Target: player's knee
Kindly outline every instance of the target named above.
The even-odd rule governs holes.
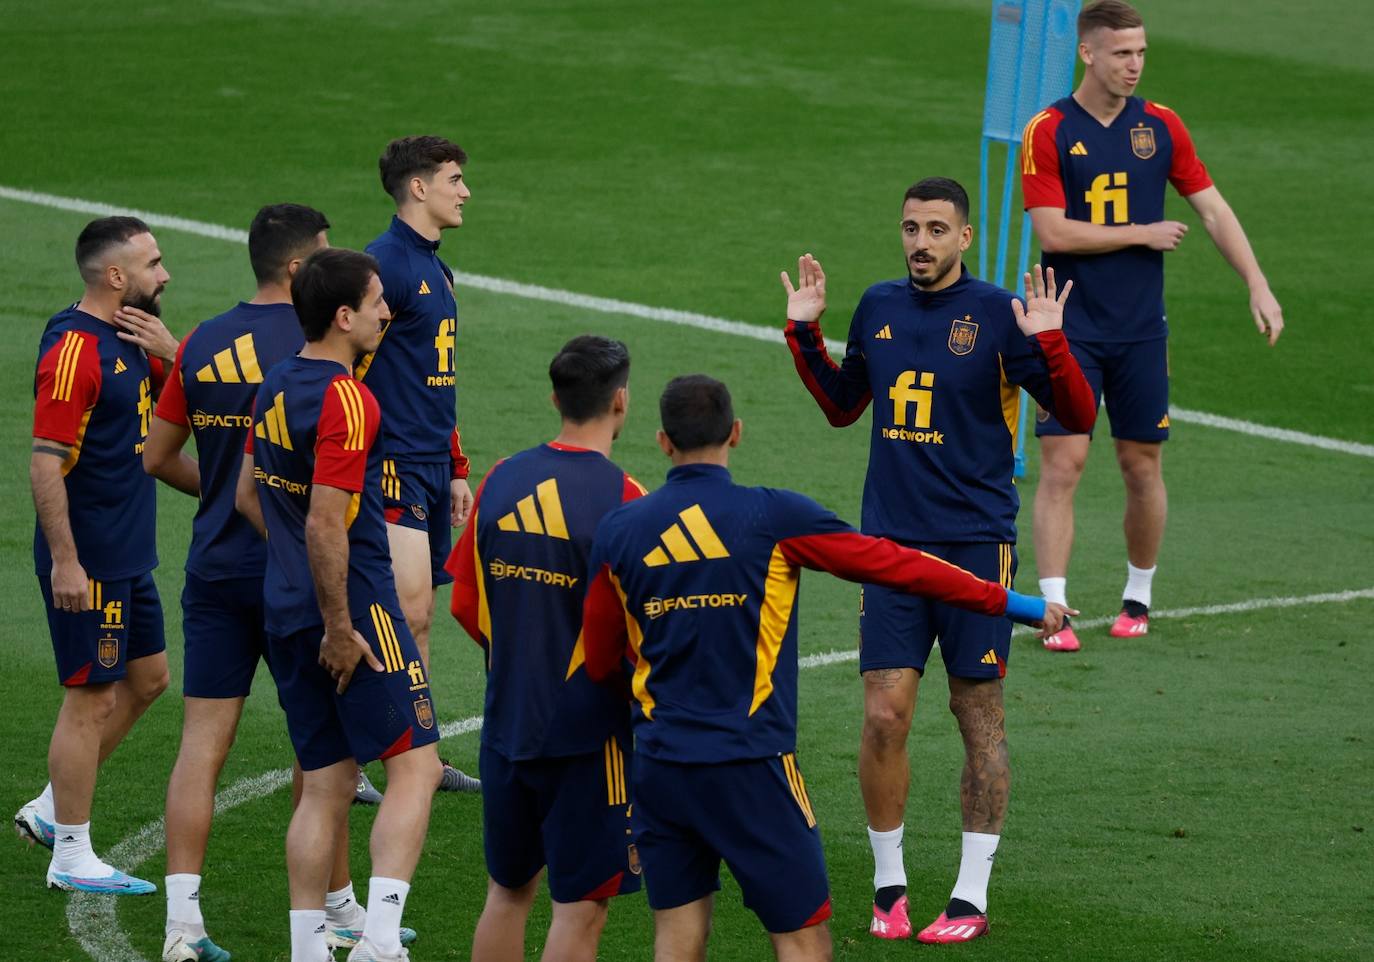
[[[894,746],[904,746],[911,725],[912,711],[904,705],[883,701],[865,705],[864,738],[871,744],[884,748]]]
[[[170,673],[165,663],[159,671],[150,672],[135,679],[130,679],[129,689],[132,696],[145,707],[150,705],[166,691],[170,684]]]
[[[102,725],[113,714],[117,700],[117,696],[114,684],[103,684],[68,688],[63,715],[69,714],[79,724]]]

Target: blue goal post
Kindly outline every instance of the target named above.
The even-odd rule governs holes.
[[[1081,0],[993,0],[980,160],[979,203],[979,277],[1024,295],[1023,276],[1028,265],[1032,233],[1029,215],[1022,213],[1019,250],[1014,285],[1007,283],[1007,254],[1014,214],[1012,206],[1015,182],[1019,181],[1018,148],[1024,127],[1035,113],[1071,92],[1077,52],[1076,20]],[[997,235],[995,263],[992,273],[988,273],[990,188],[988,175],[993,142],[1007,145],[996,230]],[[1023,392],[1015,461],[1015,477],[1026,474],[1025,439],[1029,430],[1031,401]]]

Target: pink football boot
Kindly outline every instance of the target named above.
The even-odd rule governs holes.
[[[885,912],[879,908],[877,904],[873,904],[873,916],[870,926],[870,933],[877,938],[895,940],[910,938],[913,930],[909,918],[907,897],[903,894],[892,906],[891,911]]]
[[[916,935],[919,942],[927,944],[946,944],[966,942],[986,934],[989,927],[987,916],[982,914],[949,919],[943,911],[938,918]]]

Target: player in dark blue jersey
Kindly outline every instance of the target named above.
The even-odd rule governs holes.
[[[1055,630],[1064,612],[895,541],[861,534],[809,498],[788,491],[735,485],[727,469],[729,450],[738,444],[741,430],[724,384],[697,374],[670,381],[660,400],[659,445],[674,463],[662,488],[607,515],[597,533],[588,571],[594,576],[584,609],[585,670],[594,678],[610,677],[629,659],[635,743],[632,798],[635,838],[655,916],[656,958],[704,959],[720,861],[727,862],[749,906],[768,930],[779,959],[829,959],[829,889],[816,820],[796,758],[799,568],[806,567],[944,602],[992,618],[1007,616]]]
[[[383,758],[390,790],[371,833],[373,870],[364,934],[348,956],[353,962],[403,959],[399,922],[427,828],[432,797],[440,776],[437,721],[425,670],[396,598],[382,508],[380,410],[370,392],[350,375],[353,358],[376,347],[387,312],[375,259],[358,252],[326,248],[308,258],[291,281],[292,299],[307,341],[303,350],[268,371],[258,391],[235,503],[268,537],[264,599],[269,661],[303,777],[302,794],[286,836],[291,889],[292,962],[314,962],[326,956],[325,894],[342,820],[352,800],[357,763]]]
[[[152,415],[161,369],[132,338],[121,337],[116,315],[128,305],[155,317],[169,276],[148,225],[133,217],[108,217],[89,222],[76,241],[76,262],[85,286],[81,301],[50,319],[38,348],[30,478],[37,516],[34,539],[34,559],[64,695],[49,750],[50,785],[14,817],[19,833],[53,849],[46,884],[59,889],[118,894],[147,894],[156,886],[118,871],[94,855],[90,834],[91,807],[98,767],[168,684],[161,604],[151,571],[156,567],[154,483],[142,471],[140,458]]]
[[[467,478],[470,464],[462,449],[456,416],[456,305],[452,270],[438,255],[442,232],[462,226],[463,206],[471,195],[462,171],[468,155],[457,145],[436,136],[412,136],[389,142],[379,162],[382,185],[397,207],[389,228],[365,248],[379,262],[386,300],[392,314],[377,350],[360,358],[354,375],[372,390],[385,415],[383,430],[388,460],[383,471],[383,495],[398,595],[426,667],[437,586],[451,580],[444,567],[452,543],[451,529],[465,524],[473,501]],[[480,784],[445,761],[442,789],[475,792]]]
[[[1188,225],[1165,219],[1166,184],[1172,184],[1197,212],[1216,246],[1248,286],[1253,323],[1272,347],[1283,329],[1283,315],[1236,216],[1213,183],[1177,113],[1133,95],[1144,67],[1145,33],[1140,14],[1124,0],[1105,0],[1085,6],[1078,18],[1079,54],[1086,67],[1079,88],[1031,118],[1023,135],[1022,180],[1024,199],[1048,266],[1077,286],[1066,309],[1064,329],[1097,397],[1104,397],[1126,493],[1124,522],[1128,573],[1120,615],[1109,630],[1114,637],[1145,635],[1154,573],[1167,515],[1167,497],[1162,475],[1162,444],[1169,434],[1167,330],[1164,300],[1163,253],[1178,248]],[[1042,468],[1034,505],[1037,567],[1045,596],[1063,603],[1074,532],[1073,497],[1086,462],[1091,435],[1041,410],[1035,432],[1041,440]],[[1045,640],[1050,650],[1076,651],[1081,646],[1071,627]]]
[[[833,426],[852,424],[873,400],[869,463],[863,497],[862,531],[930,551],[1009,588],[1015,572],[1015,523],[1019,502],[1012,476],[1020,387],[1066,422],[1088,431],[1094,416],[1091,391],[1060,330],[1068,287],[1056,298],[1054,275],[1027,277],[1027,290],[1035,294],[1026,305],[1006,291],[971,277],[960,261],[972,238],[966,192],[953,180],[931,177],[908,189],[900,223],[909,276],[869,287],[853,314],[844,361],[838,366],[828,355],[818,323],[826,305],[824,272],[809,254],[800,259],[798,290],[783,276],[789,294],[787,336],[798,372]],[[963,787],[964,856],[954,895],[941,918],[971,918],[959,928],[969,938],[986,930],[986,889],[991,860],[1005,816],[1009,770],[1003,721],[1002,682],[1010,649],[1010,624],[869,585],[860,594],[860,665],[865,687],[865,718],[858,766],[876,865],[873,935],[905,939],[910,933],[901,842],[909,773],[906,742],[922,672],[936,636],[947,671],[951,701],[966,747]]]
[[[233,742],[244,702],[266,647],[262,599],[267,547],[247,519],[234,510],[235,492],[255,395],[267,370],[299,352],[305,341],[291,301],[290,281],[306,257],[327,244],[328,221],[318,210],[296,204],[277,204],[260,209],[249,228],[248,254],[258,284],[253,298],[198,326],[180,345],[143,452],[144,469],[170,485],[198,497],[182,598],[184,640],[184,717],[180,749],[167,786],[167,911],[163,960],[177,962],[228,958],[205,933],[201,874],[211,825],[216,783]],[[331,945],[352,945],[351,932],[362,930],[361,912],[351,894],[346,845],[339,845],[327,900]],[[181,453],[186,442],[194,434],[198,463]]]
[[[629,353],[621,342],[586,334],[565,343],[549,368],[562,425],[555,440],[501,460],[483,480],[470,521],[448,564],[455,581],[451,611],[486,654],[487,681],[480,763],[484,810],[483,827],[489,882],[487,901],[474,933],[472,955],[479,959],[524,959],[526,920],[545,864],[554,913],[543,953],[549,959],[595,959],[611,896],[639,891],[639,866],[629,839],[629,708],[623,693],[591,682],[583,668],[582,619],[589,553],[598,522],[611,510],[645,490],[608,458],[622,429],[628,408]]]

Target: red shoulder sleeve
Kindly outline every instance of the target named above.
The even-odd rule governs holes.
[[[184,349],[190,338],[189,334],[179,346],[171,369],[162,390],[155,412],[159,418],[179,426],[189,426],[184,388],[184,379],[182,364]],[[155,359],[150,357],[150,364]]]
[[[615,675],[627,653],[628,630],[626,621],[627,615],[620,596],[613,583],[609,564],[603,564],[590,581],[584,601],[583,622],[583,637],[586,673],[594,681],[603,681]]]
[[[151,389],[154,396],[159,395],[168,377],[168,370],[163,360],[159,357],[147,354],[150,370]]]
[[[1032,117],[1023,131],[1021,176],[1024,205],[1027,210],[1038,207],[1066,208],[1066,199],[1060,173],[1060,157],[1055,134],[1063,115],[1056,109],[1048,108]]]
[[[622,494],[622,503],[628,502],[634,500],[647,494],[647,489],[635,479],[627,473],[625,473]]]
[[[380,426],[380,408],[368,389],[348,375],[340,373],[326,389],[317,427],[313,482],[356,493],[363,491],[367,458]]]
[[[1177,114],[1169,108],[1148,101],[1145,106],[1146,113],[1159,118],[1165,123],[1173,143],[1171,162],[1168,178],[1180,195],[1186,197],[1212,186],[1213,182],[1204,164],[1198,156],[1190,134]]]
[[[475,546],[482,497],[486,483],[500,463],[499,461],[481,482],[474,497],[474,505],[464,531],[445,564],[445,569],[454,579],[450,607],[451,614],[479,646],[486,642],[481,633],[479,616],[480,596],[478,581],[482,574],[477,569],[477,560]]]
[[[33,437],[46,439],[69,445],[78,443],[88,411],[96,405],[102,381],[97,337],[91,334],[69,329],[40,360],[35,383],[36,390],[33,429]]]

